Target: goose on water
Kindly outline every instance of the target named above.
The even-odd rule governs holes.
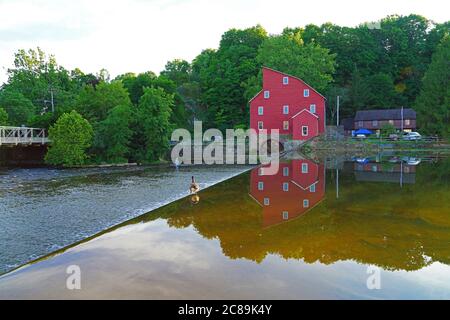
[[[192,181],[190,186],[190,190],[191,194],[196,194],[200,189],[199,185],[195,182],[195,179],[193,175],[192,177]]]

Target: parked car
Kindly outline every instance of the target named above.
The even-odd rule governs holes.
[[[389,137],[389,139],[396,141],[399,139],[399,135],[397,134],[390,134]]]
[[[362,134],[359,134],[355,136],[357,137],[355,138],[360,139],[366,139],[366,135]]]
[[[370,159],[368,158],[356,158],[355,161],[356,162],[360,164],[366,164],[370,162]]]
[[[421,159],[420,158],[410,157],[403,157],[402,160],[407,164],[411,166],[415,166],[421,163]]]
[[[417,132],[409,132],[405,134],[404,133],[403,138],[404,140],[413,141],[417,140],[421,140],[422,138],[422,136]]]

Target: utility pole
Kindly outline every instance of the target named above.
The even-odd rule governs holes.
[[[401,133],[403,133],[404,129],[404,108],[402,105],[401,110]]]
[[[51,101],[52,113],[54,113],[55,112],[54,99],[53,87],[50,87]]]

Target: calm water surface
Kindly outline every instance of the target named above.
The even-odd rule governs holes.
[[[358,158],[345,162],[329,161],[325,164],[305,159],[296,159],[283,162],[277,175],[268,177],[258,168],[200,192],[197,198],[187,197],[124,223],[78,245],[62,250],[0,278],[0,298],[200,298],[327,298],[331,299],[380,298],[443,298],[450,299],[450,160],[446,159],[391,157]],[[66,290],[66,267],[77,264],[82,269],[82,291]],[[380,275],[380,289],[370,290],[366,282],[373,272]]]

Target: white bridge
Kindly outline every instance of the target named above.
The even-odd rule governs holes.
[[[14,127],[0,126],[0,146],[4,145],[8,146],[19,145],[43,145],[49,143],[46,129],[37,128],[19,127]]]

